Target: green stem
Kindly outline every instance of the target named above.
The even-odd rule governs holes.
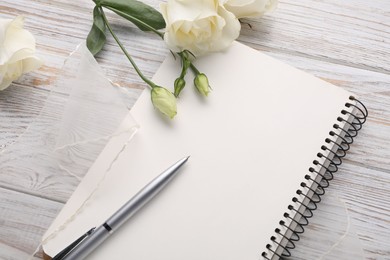
[[[186,62],[188,61],[190,65],[192,63],[190,62],[189,62],[182,52],[178,53],[179,57],[180,56],[182,63],[182,68],[180,76],[180,78],[184,78],[184,77],[186,74],[188,68],[188,64],[186,67]]]
[[[200,74],[200,72],[193,64],[192,62],[190,66],[190,67],[192,70],[196,75]]]
[[[145,27],[152,31],[158,35],[163,39],[164,37],[164,33],[160,32],[151,26],[147,24],[133,16],[129,15],[128,14],[114,8],[107,6],[104,7],[116,13],[121,15],[122,16],[127,16],[141,24]]]
[[[152,82],[152,81],[145,77],[136,64],[130,55],[119,40],[113,31],[102,8],[103,7],[99,7],[102,14],[102,16],[107,27],[113,37],[119,46],[130,62],[136,71],[137,73],[145,83],[147,83],[152,89],[157,86]]]

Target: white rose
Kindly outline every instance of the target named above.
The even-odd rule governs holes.
[[[278,0],[221,0],[221,4],[229,11],[233,13],[234,13],[237,18],[252,17],[258,17],[263,15],[267,12],[274,10],[277,6]]]
[[[239,35],[241,26],[237,18],[231,13],[226,10],[219,2],[219,0],[167,0],[169,2],[161,4],[162,13],[166,22],[166,31],[164,37],[165,42],[172,51],[179,52],[184,50],[188,50],[197,56],[210,52],[219,51],[228,47]]]
[[[0,18],[0,90],[7,88],[13,80],[15,80],[23,74],[36,69],[42,65],[42,61],[38,58],[34,56],[35,50],[35,40],[32,34],[23,28],[23,24],[24,20],[22,16],[18,16],[13,20]]]

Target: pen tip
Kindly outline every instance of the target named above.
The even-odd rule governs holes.
[[[181,160],[183,164],[187,162],[190,157],[191,156],[187,156],[182,159]]]

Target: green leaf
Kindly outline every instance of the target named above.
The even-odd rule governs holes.
[[[87,40],[87,46],[90,51],[93,55],[95,55],[100,52],[104,45],[106,41],[105,31],[106,27],[100,8],[96,5],[93,11],[93,17],[94,19],[92,27],[89,33],[86,42]]]
[[[94,0],[97,6],[105,7],[111,10],[126,19],[135,24],[139,28],[144,31],[151,31],[152,29],[157,30],[165,28],[166,25],[163,17],[159,11],[148,5],[136,0]]]

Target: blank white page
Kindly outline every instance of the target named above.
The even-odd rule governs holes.
[[[53,255],[92,227],[102,224],[105,220],[148,182],[176,161],[187,155],[191,156],[179,175],[162,192],[91,255],[91,259],[194,260],[217,260],[258,259],[265,247],[291,201],[320,148],[348,99],[350,93],[236,42],[227,51],[199,58],[195,65],[208,76],[213,90],[207,98],[201,97],[193,87],[191,74],[187,76],[187,84],[178,101],[178,116],[173,120],[163,118],[152,106],[148,89],[143,93],[130,113],[140,125],[140,129],[112,167],[108,176],[86,207],[60,233],[45,244],[44,249],[48,255]],[[99,179],[108,166],[111,157],[119,151],[125,138],[112,140],[82,182],[46,235],[47,236],[67,219],[84,200],[94,187],[94,180]],[[179,73],[181,63],[169,55],[153,78],[159,85],[170,87]]]

